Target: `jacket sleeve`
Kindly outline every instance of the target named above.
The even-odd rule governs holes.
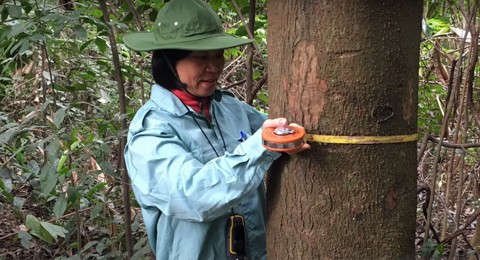
[[[150,129],[143,129],[130,136],[125,151],[126,164],[137,200],[142,207],[154,207],[159,209],[163,214],[185,220],[202,222],[212,220],[224,214],[241,199],[258,188],[263,180],[264,174],[274,160],[278,158],[281,154],[264,149],[261,143],[261,129],[254,133],[250,138],[238,145],[234,151],[203,164],[194,158],[182,142],[168,124],[160,124]]]
[[[263,113],[260,112],[253,107],[247,104],[242,102],[243,110],[244,111],[245,111],[250,123],[252,132],[254,132],[261,128],[263,124],[263,122],[267,119],[267,115]]]

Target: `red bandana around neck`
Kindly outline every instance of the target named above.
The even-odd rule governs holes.
[[[209,112],[211,98],[209,97],[197,97],[185,91],[183,91],[178,89],[174,89],[170,91],[181,100],[185,105],[189,106],[196,112],[204,115],[207,119],[209,121],[211,120],[210,115],[210,110]]]

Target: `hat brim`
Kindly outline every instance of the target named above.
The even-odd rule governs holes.
[[[123,40],[126,46],[137,51],[150,51],[162,49],[170,49],[189,50],[196,51],[209,50],[226,49],[254,42],[250,39],[240,38],[235,36],[224,33],[225,34],[217,34],[205,36],[203,35],[189,37],[183,41],[173,40],[171,42],[167,41],[160,42],[155,39],[154,32],[132,32],[124,35]]]

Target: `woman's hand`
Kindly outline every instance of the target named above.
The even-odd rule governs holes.
[[[275,119],[269,119],[264,122],[262,126],[262,129],[266,128],[270,128],[283,127],[290,125],[303,128],[303,127],[295,123],[287,124],[287,119],[285,118],[277,118]],[[285,152],[291,156],[293,156],[305,150],[311,149],[309,144],[305,142],[302,146],[294,150],[287,152]]]

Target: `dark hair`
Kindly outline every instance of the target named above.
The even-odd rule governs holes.
[[[183,88],[177,77],[172,70],[175,70],[176,63],[190,54],[193,51],[184,50],[167,49],[163,50],[154,50],[152,58],[152,72],[154,80],[157,84],[167,89]],[[170,62],[171,68],[170,67],[167,62]]]

